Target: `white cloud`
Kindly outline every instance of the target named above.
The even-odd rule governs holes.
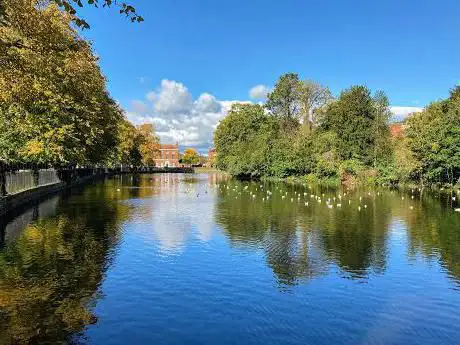
[[[221,108],[220,104],[213,95],[211,95],[208,93],[204,93],[199,96],[199,98],[195,101],[194,105],[195,109],[199,112],[207,112],[216,113],[220,112]]]
[[[135,124],[150,123],[155,123],[157,133],[163,143],[172,143],[177,142],[182,146],[190,146],[195,147],[204,152],[213,144],[213,133],[219,122],[227,113],[234,103],[250,103],[250,101],[242,101],[230,100],[220,101],[214,96],[206,92],[201,94],[195,101],[186,86],[179,82],[163,79],[161,83],[160,87],[146,95],[146,101],[131,101],[132,105],[131,110],[127,114],[128,119]]]
[[[251,99],[260,100],[265,99],[270,91],[270,88],[265,85],[260,84],[253,87],[249,90],[249,96]]]
[[[393,120],[398,121],[404,120],[409,114],[422,111],[423,109],[422,107],[408,106],[391,106],[390,109],[393,115]]]
[[[192,103],[192,96],[186,87],[181,83],[165,79],[161,81],[161,85],[157,92],[147,94],[149,100],[154,101],[154,107],[157,113],[175,115],[173,114],[185,113],[190,110]]]

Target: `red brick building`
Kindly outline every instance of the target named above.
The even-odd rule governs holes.
[[[161,144],[160,147],[160,157],[156,159],[155,160],[155,166],[158,167],[178,167],[180,166],[179,161],[179,152],[178,145],[177,143],[175,144]]]

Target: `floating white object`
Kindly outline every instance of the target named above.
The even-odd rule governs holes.
[[[341,204],[337,204],[337,207],[341,207],[343,205]]]
[[[119,187],[117,190],[118,191],[120,191]]]
[[[456,208],[455,210],[456,212],[460,212],[460,208]]]

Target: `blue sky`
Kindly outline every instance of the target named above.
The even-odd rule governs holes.
[[[129,0],[146,20],[142,24],[131,24],[114,10],[85,10],[80,13],[91,23],[91,28],[83,34],[93,42],[95,51],[100,55],[103,72],[108,78],[110,92],[137,121],[149,118],[166,119],[157,125],[165,130],[172,127],[176,115],[178,132],[200,121],[182,123],[180,109],[164,116],[159,111],[156,102],[174,102],[175,91],[187,93],[181,100],[194,109],[193,117],[199,116],[196,106],[201,94],[205,95],[198,107],[204,111],[213,110],[222,115],[228,104],[217,106],[222,101],[249,100],[248,90],[256,85],[272,86],[281,73],[296,72],[302,77],[315,80],[330,87],[334,94],[353,84],[365,84],[373,90],[382,89],[387,93],[393,106],[417,107],[447,95],[449,88],[460,82],[460,1],[333,1],[329,0],[317,1],[261,1],[257,0],[235,1],[167,1]],[[209,145],[209,137],[190,141],[176,133],[176,140],[202,147]],[[206,134],[201,130],[198,136]]]

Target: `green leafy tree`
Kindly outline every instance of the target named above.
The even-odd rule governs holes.
[[[301,83],[296,73],[288,73],[281,76],[275,85],[273,91],[268,94],[265,106],[273,116],[280,118],[285,129],[286,130],[290,130],[294,129],[298,126],[301,115],[300,94],[300,87]]]
[[[269,153],[276,134],[278,130],[278,123],[273,117],[266,114],[263,107],[259,105],[243,104],[234,104],[228,114],[219,124],[214,134],[214,142],[216,146],[217,157],[216,158],[216,165],[219,169],[230,172],[233,175],[242,177],[259,176],[266,175],[269,168],[272,163]]]
[[[388,96],[382,91],[377,91],[374,95],[373,99],[375,111],[375,115],[373,129],[374,142],[373,155],[372,159],[374,168],[381,164],[387,164],[391,159],[392,153],[392,149],[389,126],[392,115],[389,104]]]
[[[420,167],[418,172],[421,180],[428,183],[439,182],[455,183],[459,181],[460,175],[460,88],[457,87],[452,90],[449,98],[445,100],[432,103],[421,112],[414,114],[407,119],[407,133],[409,146],[413,153],[416,160],[420,162]]]
[[[321,126],[323,130],[332,131],[337,134],[337,147],[339,156],[342,160],[357,159],[367,165],[373,165],[377,143],[377,138],[381,133],[377,129],[387,125],[384,118],[386,115],[384,99],[382,95],[379,96],[380,106],[377,106],[376,102],[372,97],[369,89],[364,86],[354,86],[346,90],[342,91],[338,100],[330,104],[326,110],[321,115]]]

